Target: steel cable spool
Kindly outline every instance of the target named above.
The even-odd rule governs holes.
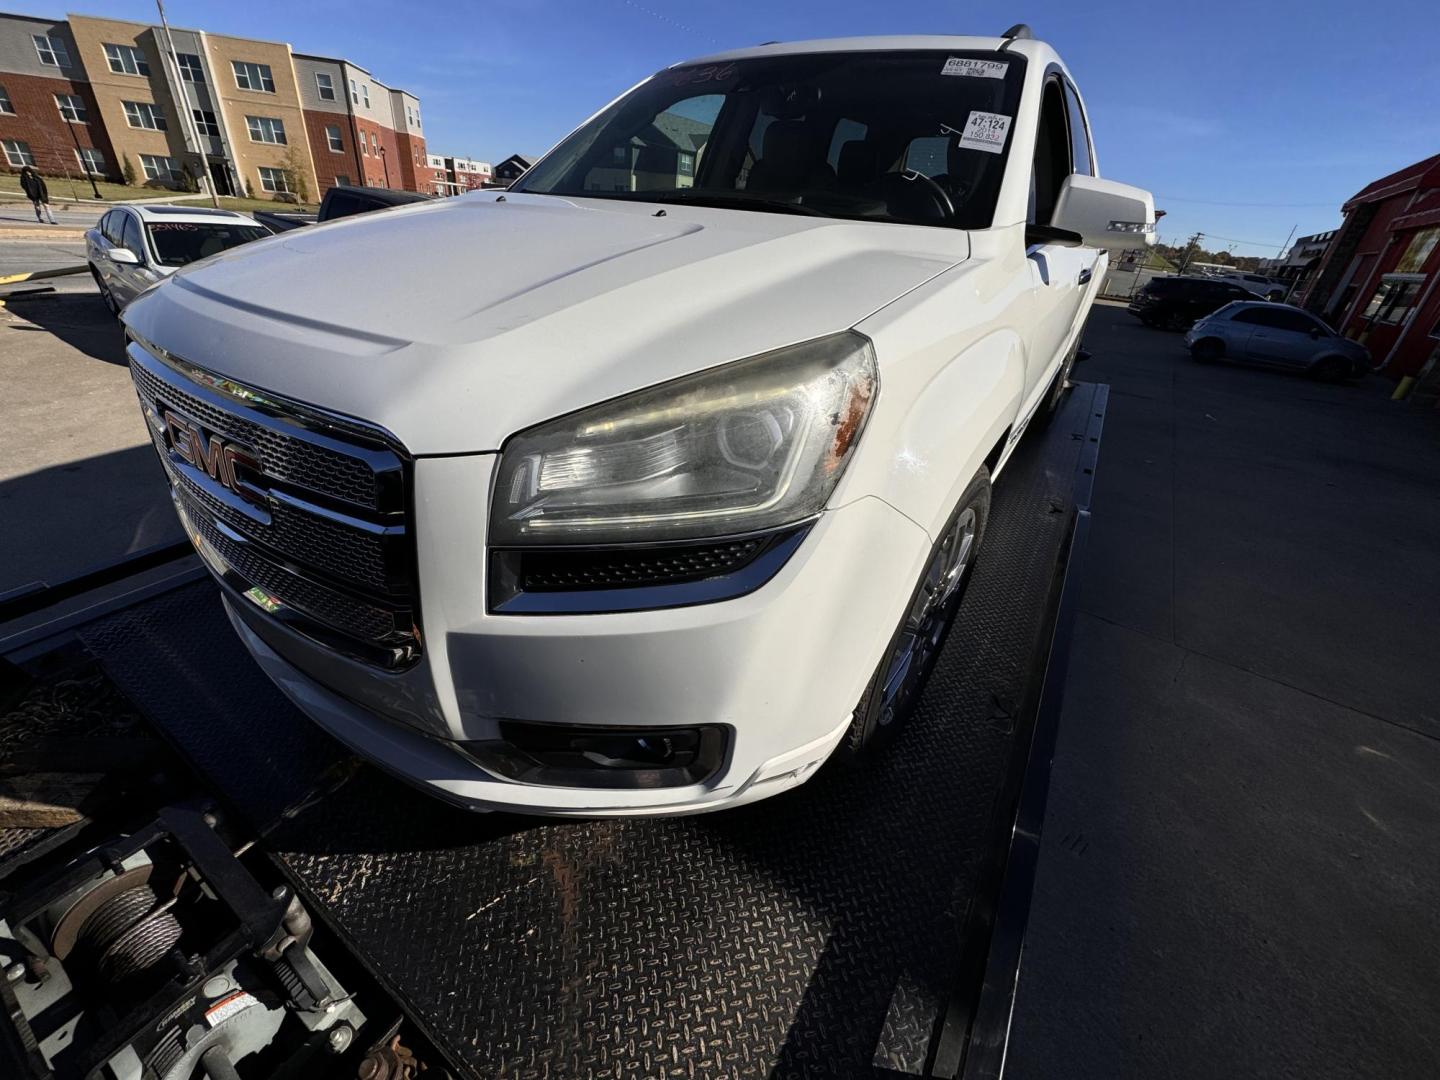
[[[167,908],[162,911],[159,897],[150,885],[144,884],[116,893],[86,919],[79,931],[77,943],[102,977],[114,985],[159,963],[178,942],[182,933],[181,926]]]

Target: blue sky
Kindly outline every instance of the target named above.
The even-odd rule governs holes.
[[[1023,18],[1068,61],[1090,110],[1102,175],[1149,187],[1167,214],[1160,232],[1167,241],[1200,229],[1240,254],[1273,254],[1295,225],[1301,235],[1338,225],[1340,202],[1372,179],[1440,150],[1440,19],[1435,0],[1219,0],[1031,1],[1026,3],[833,0],[495,0],[474,4],[320,0],[316,2],[168,0],[171,24],[286,41],[299,51],[344,55],[421,97],[427,141],[432,151],[499,161],[512,152],[542,151],[611,97],[665,64],[705,53],[764,41],[881,33],[996,33]],[[74,0],[77,11],[153,22],[154,3],[132,0],[90,4]],[[44,14],[41,3],[20,5]]]

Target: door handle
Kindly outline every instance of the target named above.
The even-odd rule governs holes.
[[[1078,284],[1083,285],[1088,284],[1092,279],[1093,268],[1089,266],[1081,268],[1078,279]]]

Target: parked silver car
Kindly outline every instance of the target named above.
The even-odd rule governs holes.
[[[1321,380],[1332,381],[1355,377],[1371,369],[1370,355],[1364,346],[1340,336],[1312,314],[1294,306],[1260,301],[1234,301],[1196,322],[1184,338],[1196,361],[1209,362],[1225,358],[1301,371]]]
[[[137,294],[190,263],[244,243],[270,236],[272,232],[244,214],[221,209],[145,204],[125,204],[108,211],[85,235],[88,265],[106,305],[117,315]]]

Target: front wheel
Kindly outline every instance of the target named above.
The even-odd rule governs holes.
[[[1213,363],[1223,355],[1223,347],[1220,341],[1213,338],[1207,338],[1196,342],[1191,347],[1191,354],[1193,359],[1201,363]]]
[[[967,487],[929,559],[904,616],[861,699],[841,748],[843,755],[852,759],[868,756],[888,744],[912,714],[940,650],[947,627],[958,606],[983,539],[990,503],[989,469],[982,467]]]
[[[90,264],[90,271],[95,281],[102,300],[112,315],[118,318],[120,313],[120,308],[111,291],[93,264]]]

